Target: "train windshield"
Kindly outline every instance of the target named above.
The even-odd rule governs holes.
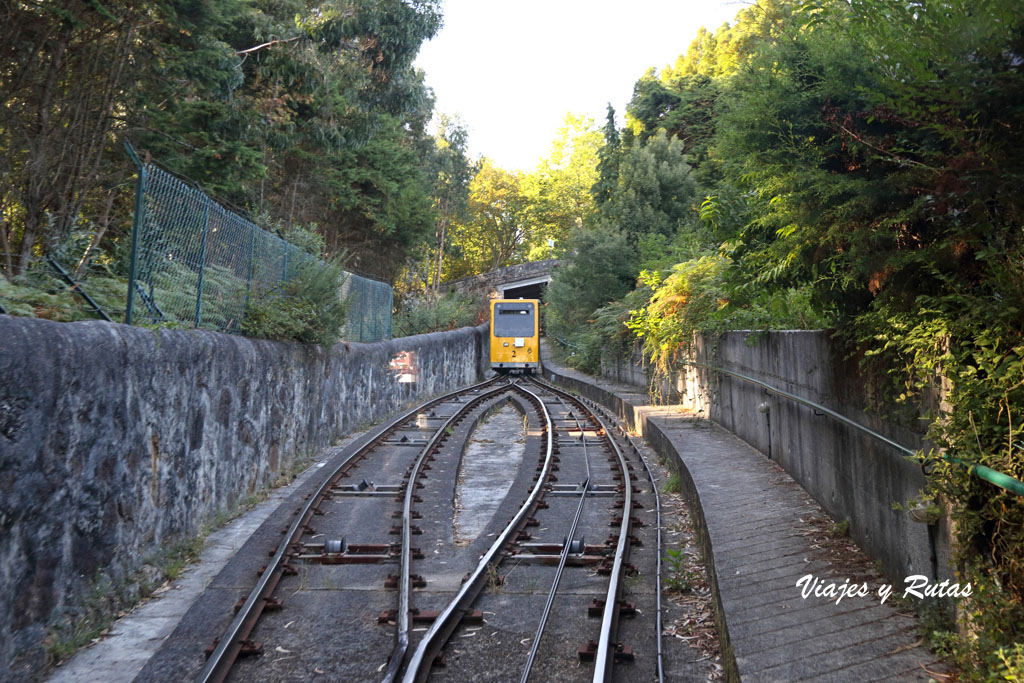
[[[499,303],[495,305],[495,313],[493,321],[493,334],[497,337],[531,337],[535,334],[534,311],[534,305],[525,303],[510,303],[506,304]]]

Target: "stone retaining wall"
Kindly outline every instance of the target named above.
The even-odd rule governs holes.
[[[159,331],[102,322],[60,323],[0,315],[0,670],[30,670],[40,666],[47,623],[60,617],[100,572],[116,579],[137,568],[143,559],[171,541],[196,534],[201,524],[272,482],[304,456],[317,452],[358,425],[381,419],[409,401],[475,382],[485,366],[486,326],[369,344],[341,343],[330,350],[200,331]]]

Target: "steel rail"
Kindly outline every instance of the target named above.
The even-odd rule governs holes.
[[[611,639],[616,630],[619,613],[619,598],[621,591],[621,578],[626,555],[629,545],[630,524],[632,512],[632,481],[626,461],[617,443],[609,436],[608,440],[612,445],[618,459],[623,475],[624,499],[622,520],[603,615],[597,653],[595,657],[594,683],[600,683],[609,678],[614,655],[611,649]],[[596,421],[608,435],[607,429],[602,420],[595,414]]]
[[[583,426],[578,417],[573,412],[573,418],[579,428],[583,449],[583,455],[587,474],[582,486],[582,490],[576,511],[559,558],[559,563],[544,607],[541,616],[520,682],[524,683],[528,681],[543,635],[567,561],[571,545],[580,521],[590,486],[591,476],[590,460],[587,451],[587,443]],[[571,411],[563,398],[555,394],[561,404]]]
[[[619,596],[621,592],[621,578],[626,554],[629,548],[630,523],[632,512],[632,481],[625,458],[616,441],[611,437],[605,424],[596,413],[591,413],[595,421],[604,432],[616,455],[623,475],[624,499],[622,520],[606,597],[597,651],[595,656],[594,683],[601,683],[609,679],[614,656],[611,646],[611,639],[616,630],[619,613]],[[570,394],[534,378],[532,381],[552,392],[571,398]]]
[[[651,483],[655,500],[657,539],[656,579],[656,610],[657,675],[659,683],[664,682],[664,657],[662,637],[663,624],[662,591],[662,584],[661,580],[662,574],[663,542],[661,508],[660,497],[657,484],[650,466],[642,452],[620,427],[620,431],[630,444],[634,452],[640,459]]]
[[[477,567],[463,584],[459,592],[447,605],[418,644],[405,671],[403,683],[413,683],[426,680],[433,660],[457,625],[462,616],[478,595],[493,559],[508,542],[513,533],[518,529],[537,501],[550,475],[553,455],[553,425],[549,413],[540,398],[533,392],[514,384],[513,389],[529,396],[538,405],[545,422],[546,442],[544,449],[544,460],[540,476],[527,498],[516,514],[479,561]]]
[[[283,560],[290,546],[300,537],[304,526],[312,516],[314,507],[321,502],[327,490],[351,464],[361,459],[378,445],[389,434],[421,411],[466,392],[480,389],[499,381],[495,378],[445,395],[426,402],[395,418],[380,430],[378,434],[351,454],[327,477],[290,526],[273,557],[232,622],[222,635],[216,647],[196,679],[197,683],[218,683],[225,679],[242,649],[242,641],[250,634],[262,612],[265,601],[271,596],[281,577]]]
[[[664,657],[662,632],[663,628],[662,589],[661,578],[662,574],[663,542],[661,507],[660,497],[657,484],[652,471],[646,458],[630,436],[625,431],[622,427],[616,424],[616,429],[629,444],[633,451],[639,458],[650,480],[655,501],[657,540],[656,580],[656,631],[657,661],[656,670],[659,683],[664,683]],[[610,416],[608,411],[602,407],[599,407],[606,416]]]
[[[400,573],[399,580],[399,606],[396,618],[396,643],[390,655],[383,682],[392,683],[398,676],[405,659],[409,646],[410,616],[411,530],[412,509],[415,484],[419,476],[420,469],[427,456],[434,452],[453,424],[487,398],[507,391],[511,385],[507,384],[474,397],[448,418],[432,437],[420,452],[411,469],[406,485],[402,512]]]
[[[657,675],[659,683],[664,682],[664,671],[663,628],[662,587],[661,583],[663,551],[663,532],[660,496],[655,478],[646,458],[631,438],[617,422],[616,429],[629,444],[633,451],[639,458],[650,480],[655,501],[657,541],[656,582],[656,634],[657,656]],[[592,406],[603,413],[610,419],[616,419],[610,413],[607,408],[588,398],[580,397],[579,400]]]

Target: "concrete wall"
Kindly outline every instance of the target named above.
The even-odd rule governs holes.
[[[0,315],[0,671],[38,667],[46,623],[65,614],[82,588],[101,572],[116,578],[140,566],[142,558],[169,541],[196,533],[202,522],[231,507],[246,494],[267,486],[301,456],[323,448],[358,424],[381,419],[409,401],[477,381],[484,363],[486,326],[369,344],[337,344],[331,351],[296,344],[261,341],[210,332],[158,331],[102,322],[60,323]],[[398,382],[392,362],[403,351],[415,352],[416,382]]]
[[[786,469],[835,520],[848,520],[851,537],[881,566],[884,574],[901,585],[905,576],[915,574],[950,577],[950,546],[945,521],[934,527],[912,521],[906,512],[893,510],[893,505],[916,497],[926,484],[920,467],[877,439],[804,406],[743,380],[691,366],[672,381],[668,397],[726,427]],[[842,357],[825,331],[781,331],[765,333],[734,332],[699,341],[695,360],[737,372],[822,405],[911,449],[925,447],[922,431],[928,424],[921,420],[916,431],[890,418],[890,413],[866,410],[866,388],[870,384],[855,360]],[[611,373],[618,381],[647,382],[642,368],[634,367],[632,374],[618,367]]]
[[[650,387],[649,366],[645,363],[642,354],[635,348],[627,357],[616,353],[603,352],[601,359],[601,375],[616,382],[642,387]]]

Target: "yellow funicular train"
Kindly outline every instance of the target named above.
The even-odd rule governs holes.
[[[496,299],[491,301],[490,349],[490,358],[491,368],[501,374],[532,374],[540,370],[539,324],[539,300],[531,299]]]

